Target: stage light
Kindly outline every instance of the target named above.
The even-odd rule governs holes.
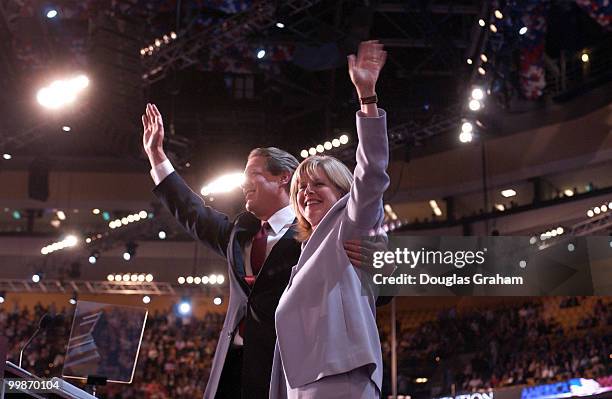
[[[3,159],[6,160],[10,160],[12,159],[12,155],[8,153],[4,153],[3,155]]]
[[[607,212],[608,208],[606,204],[602,205],[600,208],[601,212]]]
[[[495,208],[499,211],[505,211],[505,206],[502,204],[495,204]]]
[[[308,151],[306,150],[302,150],[300,154],[302,158],[307,158],[309,155]]]
[[[499,10],[495,10],[494,14],[497,19],[502,19],[503,17],[503,15],[501,11]]]
[[[523,27],[519,29],[519,34],[522,35],[526,34],[528,30],[528,28],[524,26]]]
[[[137,282],[138,280],[138,275],[136,274],[131,274],[130,277],[130,281],[133,282]]]
[[[575,245],[571,243],[569,244],[568,244],[567,248],[569,252],[573,252],[575,249]]]
[[[212,286],[212,284],[216,284],[217,282],[217,275],[213,274],[209,276],[209,282]]]
[[[461,143],[467,143],[472,141],[473,139],[473,134],[469,132],[461,132],[459,136],[459,139]]]
[[[310,155],[316,155],[316,151],[317,152],[315,148],[314,147],[310,147],[308,151]]]
[[[41,275],[38,273],[34,273],[36,274],[33,274],[31,278],[32,282],[37,283],[39,283],[41,279]]]
[[[149,296],[145,295],[146,296],[143,296],[142,300],[144,304],[149,304],[151,302],[151,298]]]
[[[279,21],[279,22],[276,23],[276,27],[280,29],[281,29],[285,28],[285,24]]]
[[[186,280],[185,277],[181,276],[180,277],[179,276],[177,280],[178,282],[178,283],[182,285],[185,284]]]
[[[188,276],[186,279],[187,284],[193,284],[193,280],[194,280],[193,276]]]
[[[324,149],[327,150],[331,150],[333,147],[331,142],[327,141],[323,144]]]
[[[243,184],[244,180],[244,175],[242,172],[230,173],[232,174],[223,175],[214,180],[210,183],[202,187],[201,192],[202,196],[207,196],[212,194],[223,193],[229,192],[239,187]]]
[[[52,19],[56,17],[58,14],[57,10],[53,9],[52,9],[48,11],[47,10],[46,16],[48,19]]]
[[[154,278],[154,276],[153,275],[149,273],[150,274],[146,274],[145,278],[146,282],[152,282]]]
[[[69,303],[72,305],[76,305],[78,297],[76,292],[75,291],[69,300]]]
[[[120,219],[122,225],[127,225],[129,222],[127,218],[128,217],[123,217],[122,219],[121,217],[121,221]]]
[[[158,238],[162,240],[165,240],[167,236],[165,231],[162,230],[158,232]]]
[[[202,284],[209,284],[209,277],[207,276],[202,276],[201,280],[202,282]]]
[[[436,216],[441,216],[442,214],[442,212],[439,207],[436,201],[435,200],[431,200],[430,199],[429,204],[432,210]]]
[[[60,210],[56,212],[56,214],[59,220],[63,221],[66,220],[66,216],[64,212]]]
[[[491,32],[496,33],[497,33],[497,28],[494,24],[490,24],[490,27],[489,27],[491,31]]]
[[[113,274],[109,274],[108,276],[107,274],[107,281],[112,282],[115,280],[115,276]]]
[[[484,91],[480,88],[477,87],[472,90],[471,95],[472,98],[479,101],[483,99],[484,97]]]
[[[5,301],[6,296],[5,292],[0,292],[0,304],[3,304]]]
[[[63,126],[62,129],[64,132],[69,132],[71,131],[71,127],[69,126]]]
[[[560,235],[564,233],[564,231],[563,227],[558,227],[556,230],[557,234]]]
[[[486,54],[482,53],[480,57],[482,61],[486,63],[488,60],[488,56],[487,58]]]
[[[581,56],[581,59],[583,63],[588,63],[590,59],[588,54],[587,53],[583,53]]]
[[[170,35],[170,36],[173,40],[177,38],[177,34],[175,32],[171,32]]]
[[[102,212],[103,220],[108,221],[110,220],[110,213],[105,211],[106,212]]]
[[[525,260],[521,260],[519,263],[519,267],[524,268],[528,265],[527,264]]]
[[[597,215],[601,213],[601,211],[599,207],[594,207],[596,208],[593,208],[594,213]]]
[[[187,315],[191,313],[192,309],[190,302],[187,300],[182,300],[178,307],[178,310],[181,315]]]
[[[214,305],[217,305],[218,306],[222,304],[222,298],[220,297],[215,297],[213,300]]]
[[[155,39],[154,43],[156,47],[160,47],[162,43],[163,42],[159,39]]]
[[[593,210],[588,210],[587,212],[587,216],[590,218],[594,217],[594,213]]]
[[[145,282],[145,275],[143,274],[138,274],[137,277],[137,281],[140,282]]]
[[[123,254],[123,258],[125,261],[129,261],[131,259],[131,255],[127,252],[124,252]]]
[[[57,109],[72,103],[77,97],[79,93],[89,85],[89,79],[84,75],[80,75],[76,77],[68,79],[54,81],[50,85],[40,89],[37,94],[37,100],[43,107],[51,109]]]
[[[338,147],[341,145],[340,140],[336,139],[333,139],[332,142],[332,146],[337,148]]]
[[[482,67],[478,67],[478,72],[480,75],[484,75],[486,74],[486,70]]]
[[[468,103],[468,106],[471,111],[477,111],[481,109],[481,105],[480,101],[473,99]]]
[[[473,130],[473,124],[470,122],[464,122],[462,125],[462,129],[461,127],[462,132],[467,133],[471,133]]]
[[[197,276],[195,276],[193,281],[195,285],[196,284],[197,285],[201,283],[201,277]]]
[[[534,236],[533,235],[530,239],[530,244],[532,244],[532,245],[536,243],[537,242],[537,238]]]
[[[89,256],[88,260],[90,264],[95,264],[97,261],[97,257],[92,254],[92,255]]]
[[[511,189],[506,189],[502,191],[501,190],[501,195],[506,198],[509,198],[514,196],[517,194],[515,190]]]
[[[130,280],[130,275],[131,274],[127,273],[122,276],[122,281],[125,282],[129,282]]]
[[[471,58],[468,58],[466,61],[468,65],[472,65],[473,62]]]
[[[146,211],[143,210],[139,212],[139,215],[141,219],[144,219],[148,217],[148,215]],[[153,214],[151,212],[151,219]]]
[[[263,59],[265,57],[266,53],[267,52],[263,49],[259,49],[257,52],[257,58],[259,59]]]
[[[482,27],[484,27],[486,24],[484,20],[483,19],[479,19],[478,24]]]
[[[571,189],[568,189],[564,190],[564,195],[568,197],[572,197],[574,194],[574,193]]]
[[[98,208],[94,208],[92,211],[93,214],[96,215],[100,213],[100,210]]]
[[[217,284],[223,284],[225,279],[223,275],[218,275],[217,278]]]
[[[349,139],[348,135],[344,134],[339,137],[339,140],[340,144],[347,144],[349,140]]]
[[[317,144],[316,150],[318,153],[322,153],[324,150],[324,149],[323,145],[319,144],[318,146]]]

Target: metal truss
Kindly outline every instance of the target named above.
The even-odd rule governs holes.
[[[389,145],[390,151],[408,147],[409,146],[421,146],[429,139],[444,134],[453,129],[457,129],[461,118],[460,114],[462,105],[455,104],[433,116],[431,120],[421,124],[413,121],[398,125],[388,129]],[[356,147],[356,143],[345,147],[334,154],[340,159],[349,162],[353,162],[355,158]]]
[[[248,10],[225,19],[222,23],[216,24],[194,35],[189,35],[188,31],[180,32],[178,39],[169,46],[161,48],[151,56],[143,56],[143,65],[146,72],[143,76],[145,84],[150,84],[164,78],[170,70],[181,70],[198,63],[202,55],[209,57],[218,53],[229,47],[245,41],[249,34],[262,31],[273,26],[277,22],[275,15],[277,1],[262,0],[255,3]],[[286,16],[292,16],[305,10],[320,2],[320,0],[289,0],[282,3]]]
[[[0,291],[9,292],[44,293],[57,293],[70,294],[74,293],[91,294],[116,294],[139,295],[176,295],[177,293],[171,283],[162,282],[118,282],[96,281],[83,281],[43,280],[38,283],[34,283],[30,280],[26,279],[0,279]]]
[[[578,223],[569,228],[565,234],[554,238],[550,238],[540,244],[538,248],[542,250],[567,241],[572,237],[594,235],[605,230],[612,228],[612,212],[608,212]]]

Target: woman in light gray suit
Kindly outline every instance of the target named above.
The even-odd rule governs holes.
[[[378,230],[383,220],[383,194],[390,182],[386,170],[388,163],[388,144],[385,112],[376,106],[375,85],[386,58],[386,53],[377,41],[360,43],[357,57],[350,55],[348,61],[350,77],[356,88],[362,105],[356,117],[359,142],[356,155],[357,164],[353,176],[346,166],[334,158],[327,156],[312,156],[301,162],[293,177],[291,187],[291,202],[298,219],[298,237],[302,242],[302,253],[297,265],[293,267],[289,283],[281,298],[275,315],[277,336],[270,391],[270,399],[380,398],[382,378],[382,358],[375,314],[376,289],[370,284],[372,276],[352,266],[343,247],[343,242]]]

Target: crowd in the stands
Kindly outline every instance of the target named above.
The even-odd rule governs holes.
[[[544,316],[542,301],[535,300],[510,307],[468,310],[460,313],[454,308],[446,309],[431,321],[422,323],[415,328],[401,328],[407,315],[400,312],[398,319],[398,392],[411,393],[438,385],[443,392],[453,385],[458,392],[525,384],[538,384],[578,377],[587,378],[600,378],[612,374],[612,314],[610,299],[603,298],[583,304],[579,298],[564,298],[556,305],[562,309],[574,307],[580,309],[579,320],[572,328],[565,327],[554,318]],[[202,319],[176,316],[173,312],[151,314],[147,321],[133,383],[129,385],[110,384],[99,391],[106,398],[136,397],[157,398],[190,398],[201,397],[205,387],[223,318],[223,314],[209,313]],[[3,304],[0,308],[0,330],[10,341],[9,360],[17,362],[20,347],[34,331],[41,316],[47,312],[65,314],[64,320],[34,340],[24,356],[24,367],[35,374],[48,377],[61,375],[65,350],[72,320],[71,309],[37,306],[33,309],[13,308]],[[385,364],[390,360],[390,335],[381,331],[381,339]],[[428,375],[429,384],[415,384],[414,377]],[[389,367],[385,367],[385,392],[388,388]]]

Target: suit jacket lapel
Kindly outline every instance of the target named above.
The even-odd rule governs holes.
[[[236,222],[235,227],[230,238],[230,244],[231,248],[228,249],[229,260],[232,270],[244,290],[247,294],[251,291],[244,279],[245,275],[246,275],[244,262],[243,251],[246,242],[251,239],[256,233],[260,222],[256,218],[241,215],[238,218]]]

